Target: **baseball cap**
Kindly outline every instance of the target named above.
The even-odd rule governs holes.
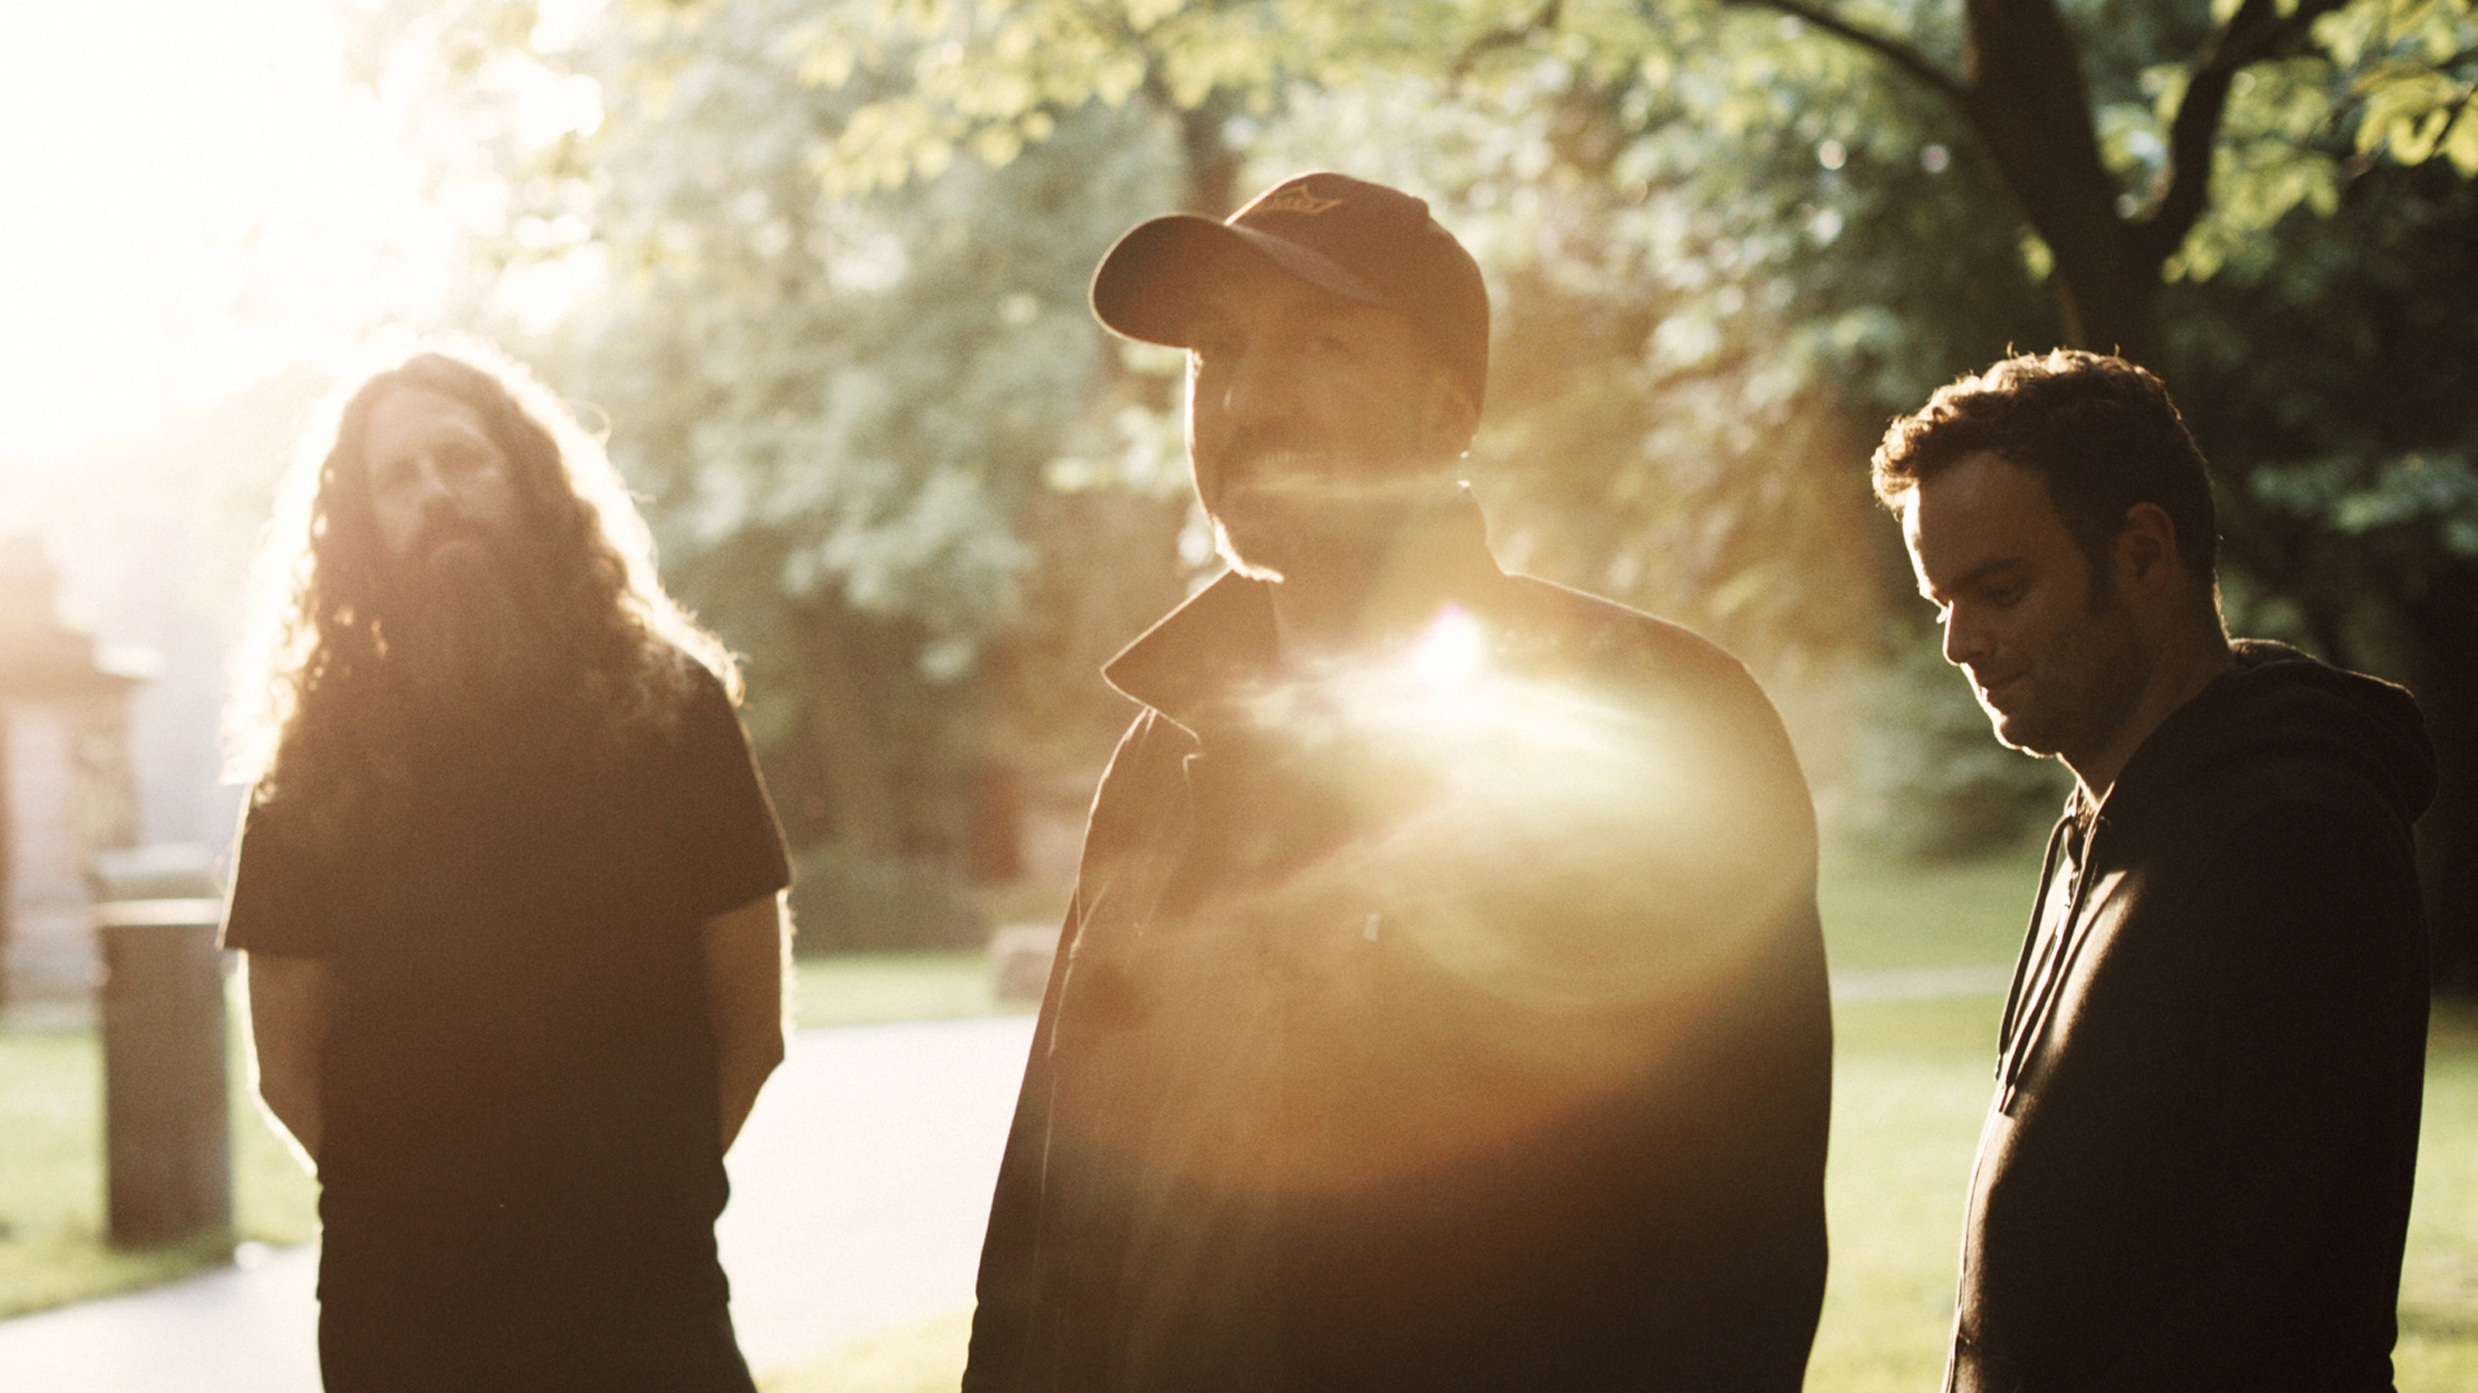
[[[1182,213],[1148,220],[1129,231],[1104,256],[1090,289],[1093,312],[1105,327],[1130,339],[1189,348],[1188,328],[1207,288],[1241,257],[1268,262],[1338,295],[1404,314],[1426,332],[1477,407],[1485,395],[1490,310],[1481,271],[1467,250],[1432,217],[1425,201],[1394,189],[1322,170],[1289,178],[1264,192],[1224,222]]]

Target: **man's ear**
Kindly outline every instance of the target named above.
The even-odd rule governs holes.
[[[2113,549],[2121,585],[2134,593],[2157,595],[2185,582],[2185,568],[2178,546],[2174,522],[2161,506],[2146,501],[2130,507]]]

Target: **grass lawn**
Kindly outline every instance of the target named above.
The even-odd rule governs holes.
[[[1937,1386],[1948,1341],[1964,1189],[1988,1095],[1998,997],[1993,994],[1940,1000],[1854,1004],[1837,1010],[1836,1098],[1828,1197],[1833,1250],[1827,1297],[1806,1386],[1815,1393],[1920,1392]],[[2452,1393],[2478,1386],[2478,1010],[2446,1007],[2436,1018],[2417,1199],[2405,1266],[2397,1381],[2404,1393]],[[1836,971],[2008,964],[2018,943],[2037,872],[2034,849],[2007,858],[1951,867],[1891,868],[1845,852],[1827,855],[1821,896],[1831,960]],[[761,1382],[767,1393],[933,1393],[957,1386],[970,1315],[957,1313],[867,1339],[803,1369],[778,1371]]]
[[[1827,1297],[1806,1386],[1813,1393],[1920,1393],[1938,1386],[1949,1331],[1962,1199],[1989,1087],[1988,1056],[1999,1000],[1985,996],[1938,1001],[1865,1004],[1839,1010],[1836,1098],[1828,1197],[1833,1250]],[[2478,1013],[2464,1009],[2438,1015],[2417,1199],[2404,1274],[2403,1334],[2395,1356],[2402,1393],[2455,1393],[2478,1386]],[[858,1342],[813,1365],[763,1379],[764,1393],[934,1393],[955,1388],[962,1366],[970,1313],[961,1312]]]
[[[954,1393],[961,1382],[972,1312],[965,1310],[860,1340],[813,1364],[794,1370],[760,1374],[759,1393]]]
[[[102,1241],[105,1216],[101,1151],[102,1065],[99,1037],[88,1029],[0,1029],[0,1317],[178,1277],[222,1258],[227,1249],[220,1240],[130,1252],[115,1251]],[[268,1127],[246,1093],[246,1068],[236,1032],[231,1062],[236,1238],[278,1246],[306,1241],[314,1232],[315,1186]]]
[[[1833,1148],[1828,1187],[1834,1262],[1807,1387],[1821,1393],[1934,1388],[1947,1339],[1963,1191],[1987,1094],[1997,997],[1982,995],[1941,1000],[1869,1002],[1839,1008]],[[213,1257],[197,1249],[119,1255],[102,1246],[98,1141],[100,1060],[90,1031],[0,1030],[0,1315],[176,1276]],[[2478,1386],[2478,1009],[2450,1006],[2436,1014],[2417,1198],[2405,1267],[2398,1368],[2403,1393],[2439,1393]],[[1839,851],[1827,856],[1821,897],[1832,964],[1837,971],[2008,964],[2015,949],[2036,875],[2035,850],[1988,862],[1941,868],[1895,868]],[[1031,1008],[993,1000],[979,954],[934,952],[802,961],[794,1011],[804,1027],[984,1015]],[[970,1316],[959,1312],[859,1342],[805,1369],[767,1371],[766,1393],[924,1393],[956,1387]],[[237,1053],[234,1077],[237,1205],[242,1237],[282,1244],[310,1236],[313,1189],[244,1098]]]
[[[2015,958],[2036,889],[2039,847],[2022,848],[2010,855],[1960,863],[1908,866],[1828,845],[1820,867],[1818,897],[1830,964],[1834,972],[1936,967],[2011,966]]]
[[[2478,1007],[2459,1003],[2438,1010],[2432,1021],[2425,1109],[2412,1220],[2404,1261],[2400,1342],[2395,1355],[2402,1392],[2478,1389]]]

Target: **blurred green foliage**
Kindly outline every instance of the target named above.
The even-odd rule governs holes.
[[[2360,0],[2340,13],[2318,21],[2316,35],[2347,79],[2347,99],[2361,104],[2353,141],[2360,156],[2380,152],[2411,166],[2441,155],[2466,178],[2478,172],[2478,0]]]
[[[797,931],[794,950],[804,958],[905,949],[980,949],[991,927],[951,863],[941,857],[868,855],[840,842],[819,844],[794,859],[795,882],[788,898]]]
[[[2019,847],[2030,828],[2056,816],[2072,780],[2062,766],[2005,748],[1991,740],[1988,718],[1932,647],[1919,644],[1878,670],[1867,691],[1867,720],[1857,740],[1850,777],[1852,798],[1842,828],[1858,845],[1916,862],[1968,860]]]
[[[897,871],[931,858],[976,881],[1021,870],[1027,826],[1071,826],[1124,707],[1091,674],[1210,562],[1184,493],[1176,356],[1110,344],[1084,316],[1083,281],[1117,230],[1174,206],[1219,214],[1257,185],[1305,167],[1340,167],[1422,192],[1483,260],[1498,309],[1488,420],[1471,462],[1504,560],[1711,631],[1787,697],[1877,670],[1836,729],[1800,727],[1812,771],[1854,828],[1911,855],[1957,854],[2014,840],[2052,805],[2052,772],[1993,747],[1960,682],[1940,669],[1894,537],[1867,495],[1862,464],[1881,424],[1960,371],[2117,325],[2165,371],[2222,476],[2232,619],[2417,684],[2461,781],[2448,787],[2438,885],[2478,855],[2478,677],[2471,676],[2473,375],[2472,0],[2091,0],[1965,7],[1922,0],[1425,0],[1381,7],[1314,0],[613,0],[560,28],[521,0],[379,5],[367,25],[373,74],[425,72],[466,123],[517,67],[598,93],[599,118],[523,149],[513,118],[485,124],[509,204],[476,248],[509,278],[580,266],[593,292],[548,326],[497,320],[572,393],[611,411],[614,450],[648,499],[675,585],[751,659],[751,724],[796,842]]]

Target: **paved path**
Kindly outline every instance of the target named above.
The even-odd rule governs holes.
[[[718,1229],[743,1349],[760,1372],[798,1366],[867,1334],[967,1308],[987,1206],[1032,1027],[1029,1016],[800,1032],[729,1160],[735,1196]],[[317,1393],[314,1245],[163,1287],[0,1323],[0,1388],[48,1393]]]
[[[806,1032],[758,1110],[730,1158],[735,1195],[717,1228],[742,1345],[753,1368],[763,1371],[797,1366],[867,1334],[970,1307],[988,1208],[1032,1033],[1030,1015],[995,1019]]]

